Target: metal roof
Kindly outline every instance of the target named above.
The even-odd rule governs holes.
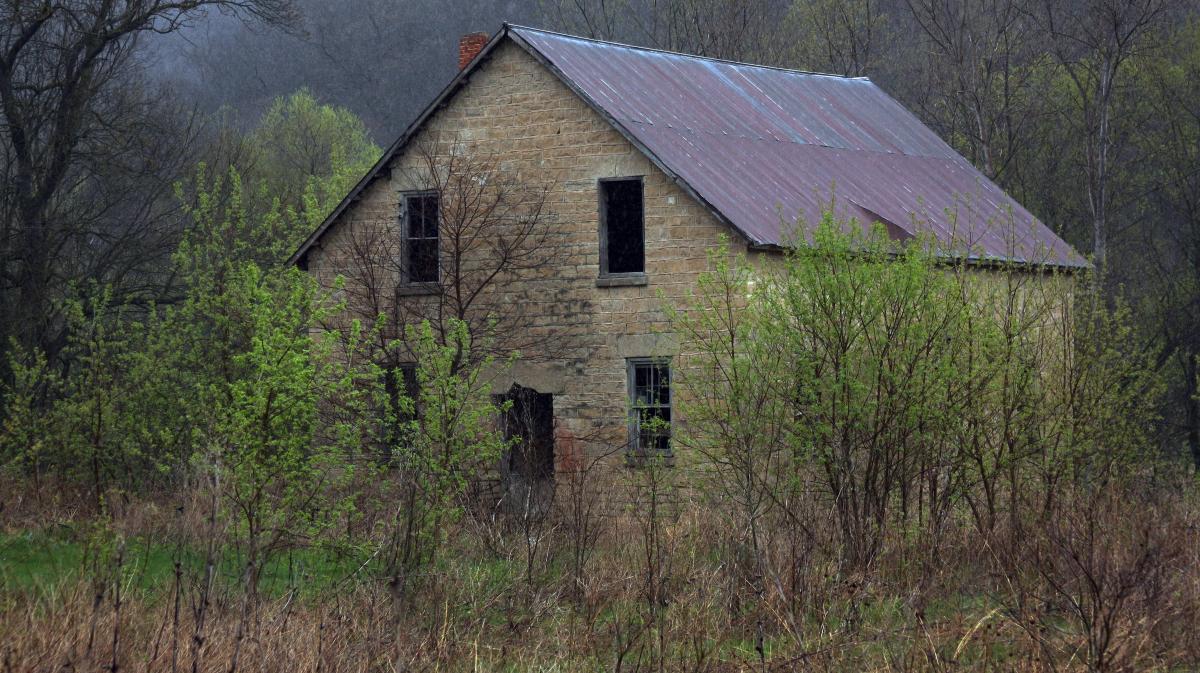
[[[839,215],[856,217],[862,222],[882,221],[896,239],[932,233],[941,244],[981,260],[1008,260],[1031,264],[1076,267],[1089,266],[1081,256],[899,104],[866,78],[849,78],[745,64],[599,41],[506,24],[418,117],[293,255],[296,264],[372,181],[378,177],[427,120],[461,88],[501,42],[509,38],[528,51],[610,123],[688,193],[747,238],[753,246],[786,246],[807,234],[792,227],[798,219],[814,225],[831,203]]]
[[[783,246],[806,234],[792,230],[797,218],[814,225],[832,202],[839,215],[852,215],[865,222],[881,220],[896,238],[933,234],[941,244],[980,258],[1069,266],[1086,266],[1086,261],[1058,236],[993,183],[900,104],[866,78],[850,78],[765,67],[599,41],[511,25],[510,35],[532,52],[698,198],[756,245]]]

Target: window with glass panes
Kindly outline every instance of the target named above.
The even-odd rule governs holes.
[[[656,452],[670,454],[671,422],[671,384],[670,365],[668,360],[651,358],[637,358],[628,360],[628,374],[631,411],[630,428],[630,446],[633,451],[641,453]]]
[[[438,197],[436,193],[416,193],[405,196],[404,204],[405,232],[405,264],[406,280],[411,283],[438,282],[439,270],[438,239],[439,229]]]

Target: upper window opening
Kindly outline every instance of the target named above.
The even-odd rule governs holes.
[[[439,233],[439,209],[438,196],[435,192],[406,195],[404,203],[406,226],[405,265],[408,283],[438,282],[439,270],[438,239]]]
[[[640,177],[619,179],[603,180],[599,183],[601,206],[602,232],[601,274],[645,273],[643,183]]]

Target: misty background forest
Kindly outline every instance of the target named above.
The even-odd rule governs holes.
[[[1200,490],[1200,0],[0,0],[0,673],[52,670],[661,671],[1185,671],[1200,668]],[[503,337],[526,334],[489,312],[400,325],[383,313],[348,320],[345,285],[322,288],[289,258],[457,72],[459,38],[506,22],[702,56],[871,79],[1093,263],[1076,275],[997,262],[987,285],[960,259],[853,234],[827,212],[810,246],[787,252],[769,274],[715,249],[688,305],[663,307],[664,322],[689,345],[671,382],[684,423],[668,428],[676,461],[623,461],[627,447],[600,442],[554,464],[550,494],[495,497],[494,468],[524,449],[496,424],[514,402],[490,393],[491,366],[521,356]],[[521,238],[498,246],[519,271],[549,272],[517,253],[547,240],[546,191],[504,176],[501,158],[464,156],[445,167],[430,153],[428,169],[506,214],[530,209]]]

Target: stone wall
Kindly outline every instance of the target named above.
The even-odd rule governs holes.
[[[674,355],[678,344],[666,331],[662,303],[683,300],[707,265],[707,253],[726,236],[733,254],[745,250],[744,238],[718,221],[530,55],[512,42],[499,45],[459,92],[431,117],[409,147],[437,147],[439,152],[474,151],[501,157],[504,171],[534,184],[550,184],[546,219],[553,228],[554,265],[529,271],[495,286],[503,301],[522,303],[527,328],[554,341],[553,355],[524,352],[525,360],[510,371],[497,373],[496,390],[504,390],[514,382],[553,394],[558,460],[573,460],[572,451],[599,452],[626,444],[626,358]],[[646,285],[599,288],[598,179],[629,176],[644,176]],[[327,286],[340,274],[352,275],[349,243],[354,231],[389,226],[398,216],[402,191],[424,188],[412,178],[421,173],[421,160],[411,148],[394,158],[389,175],[372,183],[309,254],[308,269]],[[406,300],[418,304],[431,298],[416,296]]]

